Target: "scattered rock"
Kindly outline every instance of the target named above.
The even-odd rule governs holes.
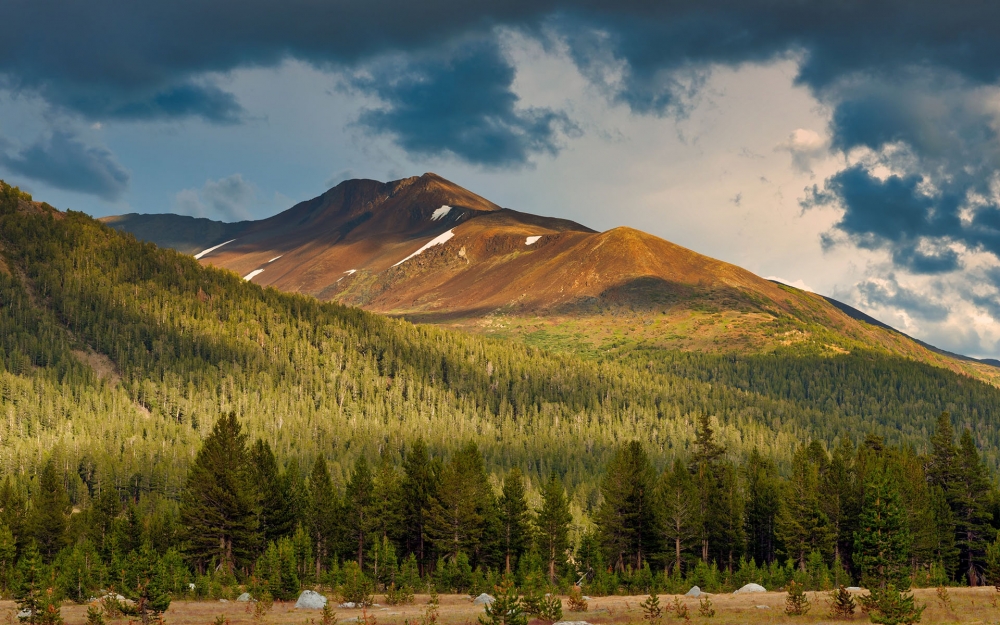
[[[295,608],[300,609],[321,609],[326,605],[327,601],[326,597],[312,590],[305,590],[300,595],[295,605]]]
[[[860,587],[854,586],[850,586],[852,587],[847,587],[846,590],[851,591],[860,591],[864,590]]]
[[[758,584],[754,583],[749,583],[734,592],[733,594],[760,593],[766,592],[766,589],[762,586]]]
[[[32,614],[31,610],[25,609],[23,609],[17,613],[17,618],[20,619],[28,619],[30,618]]]
[[[756,609],[765,610],[769,610],[771,609],[770,606],[766,605],[756,605],[755,607]]]
[[[251,596],[248,592],[244,592],[235,600],[238,602],[249,602],[252,600]]]
[[[592,625],[586,621],[558,621],[560,622],[554,623],[554,625]]]
[[[495,601],[494,597],[493,597],[486,593],[482,593],[472,601],[475,605],[490,605]]]
[[[582,599],[586,601],[588,601],[592,600],[591,597],[587,596],[583,596]]]
[[[344,609],[353,609],[357,607],[355,603],[353,602],[346,602],[341,604],[337,607]]]
[[[191,591],[192,592],[196,590],[196,585],[193,583],[188,583],[189,591]]]
[[[228,600],[223,598],[224,599],[219,599],[219,602],[222,603],[228,603]]]
[[[703,594],[699,586],[695,585],[685,594],[685,596],[694,597],[699,597]]]

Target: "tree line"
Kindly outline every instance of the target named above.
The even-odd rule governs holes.
[[[523,589],[567,591],[578,584],[588,594],[680,592],[695,584],[714,592],[756,582],[774,590],[794,583],[808,589],[827,589],[858,582],[902,592],[912,585],[976,584],[1000,582],[1000,543],[997,539],[998,491],[967,429],[957,439],[948,413],[940,415],[926,455],[887,445],[875,435],[856,447],[844,442],[831,452],[815,441],[796,450],[790,474],[781,476],[772,460],[756,452],[737,465],[719,442],[708,418],[699,422],[692,454],[657,472],[640,440],[618,446],[600,481],[600,503],[582,531],[575,534],[566,490],[557,474],[549,475],[533,506],[518,468],[491,480],[475,442],[446,455],[432,455],[418,438],[398,465],[386,456],[357,458],[342,489],[335,486],[322,455],[308,469],[277,458],[266,440],[252,440],[234,412],[219,417],[193,461],[184,487],[173,502],[109,488],[81,509],[72,507],[61,471],[49,460],[29,493],[8,475],[0,489],[0,589],[29,605],[44,606],[65,598],[82,601],[109,587],[139,601],[149,611],[165,608],[172,596],[231,597],[243,590],[290,600],[305,586],[329,586],[363,600],[374,592],[478,592],[492,589],[504,576]]]

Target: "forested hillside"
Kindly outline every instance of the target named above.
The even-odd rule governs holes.
[[[829,506],[851,506],[843,523],[858,523],[870,467],[896,478],[908,525],[916,533],[910,563],[928,576],[977,579],[984,567],[995,497],[986,467],[997,467],[999,389],[949,371],[878,353],[706,356],[631,347],[600,357],[548,352],[530,346],[409,323],[248,283],[229,271],[201,267],[193,258],[120,234],[80,213],[59,212],[7,186],[0,187],[0,469],[10,480],[0,504],[3,513],[77,509],[54,538],[35,521],[12,533],[20,555],[31,538],[50,545],[39,557],[49,563],[63,547],[114,525],[129,536],[130,547],[101,546],[105,560],[139,554],[144,540],[159,557],[171,552],[179,581],[228,557],[245,574],[266,554],[272,567],[293,552],[301,578],[318,579],[353,559],[362,565],[387,545],[350,542],[350,524],[317,529],[325,504],[363,525],[393,516],[408,498],[351,510],[351,497],[372,490],[358,479],[400,481],[421,457],[427,474],[410,482],[426,487],[441,529],[447,516],[475,530],[449,546],[432,532],[417,563],[423,571],[463,561],[497,572],[499,552],[474,552],[472,545],[489,531],[514,469],[524,476],[524,505],[538,506],[566,489],[565,509],[551,512],[573,531],[548,553],[574,549],[591,570],[593,587],[608,592],[654,582],[602,577],[601,571],[678,571],[720,576],[722,570],[755,570],[742,556],[763,565],[808,567],[857,576],[864,572],[850,558],[852,534]],[[198,471],[236,470],[203,467],[212,448],[201,444],[230,414],[230,460],[253,456],[239,471],[266,470],[290,499],[288,517],[270,534],[260,528],[266,494],[244,493],[242,552],[199,551],[190,534]],[[666,503],[642,509],[649,523],[611,527],[636,500],[614,486],[648,483],[701,511],[669,535]],[[382,535],[403,557],[417,551],[412,540],[383,528]],[[821,480],[838,480],[845,497],[833,503],[815,495],[830,492]],[[956,542],[960,528],[975,526],[971,544]],[[792,569],[772,569],[767,575],[788,581]],[[535,561],[543,569],[542,549],[532,539]],[[964,433],[956,445],[952,422]],[[810,525],[794,529],[807,512]]]

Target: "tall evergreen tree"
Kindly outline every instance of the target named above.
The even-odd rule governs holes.
[[[859,520],[859,526],[854,536],[854,550],[853,559],[860,572],[862,585],[870,589],[884,589],[891,583],[897,591],[906,591],[910,585],[910,556],[911,537],[904,507],[895,484],[884,470],[874,472],[869,476],[864,488],[864,499]]]
[[[552,472],[543,490],[543,506],[537,511],[536,520],[538,551],[543,557],[547,567],[550,582],[555,583],[557,568],[566,562],[566,552],[569,546],[569,529],[572,518],[564,489],[560,480]]]
[[[698,490],[687,467],[680,458],[676,458],[672,469],[668,468],[662,474],[657,485],[658,505],[661,516],[660,525],[668,555],[666,564],[674,571],[680,571],[682,567],[682,556],[685,551],[697,542],[701,534],[701,522]]]
[[[690,467],[699,493],[699,516],[703,521],[701,525],[701,559],[706,562],[709,560],[712,541],[712,533],[715,528],[710,520],[716,517],[720,511],[717,506],[721,500],[719,466],[725,451],[724,447],[716,442],[711,420],[706,412],[699,416],[696,428],[695,448]]]
[[[832,542],[834,561],[846,562],[852,549],[854,525],[856,517],[852,504],[857,492],[853,462],[854,449],[849,439],[845,437],[834,450],[830,462],[825,471],[821,471],[819,501],[820,509],[827,519]]]
[[[251,482],[251,474],[248,462],[247,437],[234,412],[232,412],[219,418],[197,455],[189,471],[186,487],[182,493],[180,513],[186,541],[186,551],[199,570],[204,572],[206,565],[214,558],[218,566],[231,571],[237,567],[245,569],[251,565],[256,541],[258,500],[256,490]]]
[[[773,461],[766,457],[755,447],[748,456],[744,469],[746,492],[745,526],[750,555],[759,564],[769,564],[775,560],[777,547],[776,540],[776,518],[780,511],[781,486],[777,476],[777,470]]]
[[[785,548],[788,557],[794,559],[799,568],[804,571],[808,554],[814,550],[828,553],[832,551],[832,535],[828,520],[821,508],[819,500],[819,468],[812,458],[808,447],[802,447],[796,451],[793,457],[791,480],[787,483],[781,511],[777,519],[777,533]]]
[[[503,552],[505,573],[509,575],[515,568],[518,560],[527,548],[530,536],[530,516],[525,496],[524,479],[520,470],[515,467],[510,470],[504,479],[502,491],[498,501],[498,515],[500,526],[500,535],[501,548]]]
[[[472,559],[480,555],[486,526],[495,505],[480,451],[475,443],[468,443],[453,455],[441,472],[439,485],[427,519],[427,530],[439,554],[455,561],[459,553],[464,553]]]
[[[430,557],[430,540],[428,532],[428,526],[432,505],[436,498],[438,478],[426,446],[422,438],[418,438],[410,447],[404,458],[402,489],[405,494],[403,511],[405,534],[405,544],[407,552],[416,554],[421,574],[425,573]]]
[[[260,504],[258,511],[258,530],[261,539],[257,549],[261,551],[270,543],[281,537],[288,536],[294,532],[295,524],[294,514],[290,500],[289,485],[280,473],[276,459],[269,444],[258,438],[250,452],[251,479],[257,490]]]
[[[17,555],[19,556],[30,540],[28,529],[28,508],[26,499],[8,474],[0,488],[0,523],[9,529],[14,538]]]
[[[359,566],[364,570],[364,551],[374,543],[373,534],[375,533],[376,521],[374,514],[374,480],[366,457],[362,455],[358,458],[346,487],[344,505],[344,529],[351,556],[357,561]]]
[[[638,441],[632,441],[618,448],[610,461],[601,485],[602,501],[595,517],[601,545],[609,561],[618,571],[630,566],[639,569],[656,550],[657,538],[655,508],[655,474],[646,452]]]
[[[995,531],[990,524],[993,519],[988,507],[990,502],[991,488],[987,470],[981,460],[970,430],[966,429],[962,434],[956,458],[956,486],[953,490],[953,503],[957,532],[957,545],[960,550],[962,562],[969,586],[979,585],[986,545],[994,539]]]
[[[71,506],[62,476],[56,468],[54,459],[50,458],[45,465],[39,477],[38,489],[34,498],[32,521],[33,534],[44,562],[51,564],[59,550],[68,544],[67,527]]]
[[[710,508],[709,518],[704,521],[702,525],[707,525],[711,548],[710,553],[720,567],[732,573],[736,564],[743,554],[746,542],[746,536],[744,527],[745,509],[745,498],[739,481],[737,468],[731,462],[723,461],[717,464],[716,477],[718,481],[717,494]]]
[[[401,477],[393,463],[389,453],[383,452],[380,456],[373,479],[373,510],[374,530],[378,539],[387,539],[395,543],[401,541],[403,534],[404,494]]]
[[[308,525],[315,550],[315,572],[318,580],[324,563],[332,556],[336,546],[335,542],[341,514],[341,506],[332,483],[325,458],[321,455],[316,458],[310,476],[308,488],[309,492]]]

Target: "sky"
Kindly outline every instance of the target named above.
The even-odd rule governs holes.
[[[174,212],[228,221],[269,216],[349,178],[396,179],[433,171],[505,207],[575,220],[599,230],[628,225],[769,277],[840,299],[909,334],[943,348],[979,357],[1000,357],[1000,36],[1000,3],[867,0],[811,3],[796,0],[509,2],[357,0],[178,0],[168,3],[50,0],[8,0],[0,46],[0,176],[55,206],[100,216],[130,212]]]

